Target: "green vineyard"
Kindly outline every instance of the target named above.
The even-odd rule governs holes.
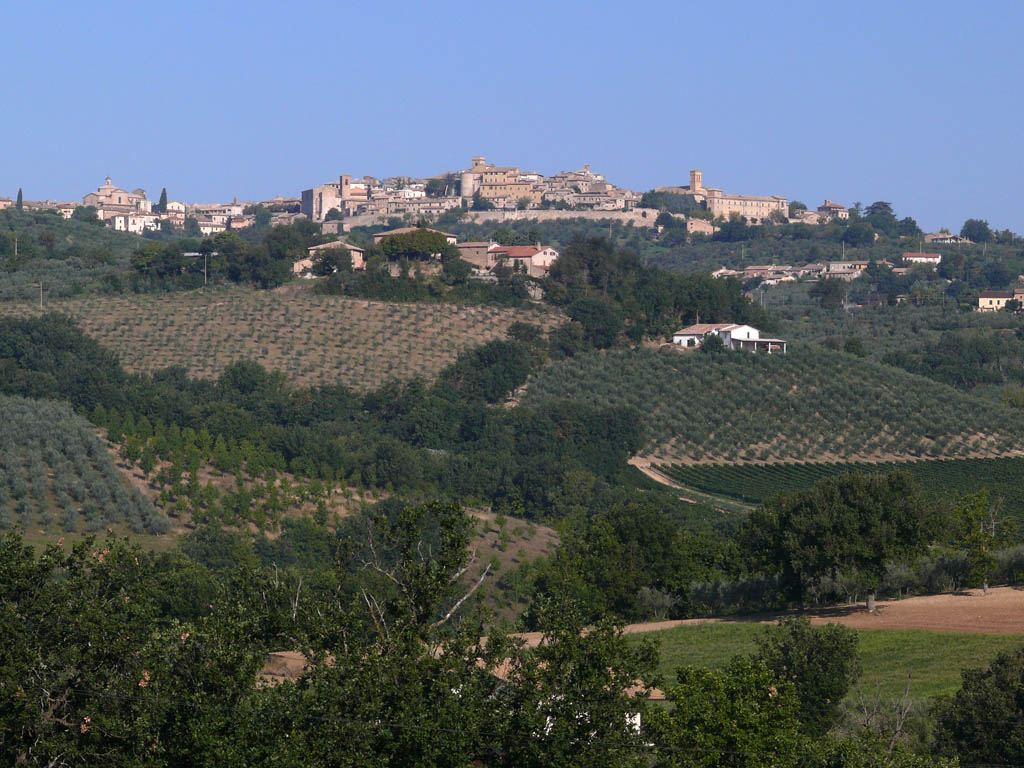
[[[882,461],[941,458],[994,458],[1024,454],[1024,413],[959,391],[954,388],[877,362],[803,345],[784,357],[732,353],[710,354],[647,350],[629,350],[579,355],[548,367],[528,384],[522,402],[532,405],[546,400],[585,399],[594,405],[627,407],[635,411],[644,428],[646,444],[640,453],[655,464]]]
[[[1024,459],[1009,458],[877,463],[830,463],[810,464],[804,463],[761,465],[750,464],[730,465],[658,465],[659,472],[681,484],[708,493],[754,503],[759,503],[777,494],[802,490],[825,478],[851,471],[880,472],[905,469],[918,478],[927,494],[937,499],[953,500],[965,494],[987,488],[994,499],[1002,501],[1004,512],[1024,521]]]
[[[111,526],[126,527],[136,533],[163,533],[169,529],[169,523],[140,492],[128,486],[90,424],[64,404],[0,396],[0,519],[0,530],[12,528],[60,530],[69,533],[94,532]]]

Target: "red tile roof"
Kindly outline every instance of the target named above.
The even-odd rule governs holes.
[[[492,253],[505,256],[508,258],[530,258],[541,251],[535,246],[500,246],[490,249]]]

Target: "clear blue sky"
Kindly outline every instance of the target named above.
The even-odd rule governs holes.
[[[1021,80],[1024,76],[1024,2],[998,2],[681,2],[340,3],[306,2],[8,3],[0,11],[6,69],[0,83],[0,196],[24,187],[26,198],[78,199],[109,174],[122,186],[193,201],[290,195],[340,174],[423,175],[465,167],[471,154],[548,173],[590,164],[616,182],[639,190],[684,181],[691,166],[703,168],[705,182],[734,192],[783,195],[817,205],[825,196],[847,204],[884,199],[929,230],[977,216],[1024,233]]]

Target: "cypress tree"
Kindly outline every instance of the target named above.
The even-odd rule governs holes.
[[[157,208],[157,213],[166,213],[167,208],[167,193],[166,188],[163,188],[161,192]]]
[[[16,209],[19,211],[23,210],[23,193],[20,187],[17,194],[16,203]]]

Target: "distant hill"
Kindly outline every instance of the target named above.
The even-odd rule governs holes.
[[[390,381],[433,377],[454,361],[460,352],[506,335],[510,326],[519,321],[550,329],[561,322],[563,316],[549,308],[511,309],[488,306],[461,306],[445,303],[393,303],[315,294],[307,284],[291,284],[270,292],[237,287],[165,294],[137,294],[120,297],[92,296],[47,303],[47,309],[71,316],[86,333],[117,353],[123,366],[130,372],[150,372],[172,366],[184,366],[194,377],[215,378],[232,362],[249,358],[286,375],[293,382],[304,385],[342,383],[363,392]],[[31,302],[0,305],[0,314],[27,316],[39,312]]]
[[[39,528],[70,533],[93,532],[112,526],[125,527],[136,533],[162,533],[169,528],[169,521],[157,512],[149,501],[128,485],[90,424],[62,403],[0,396],[0,509],[0,530],[19,526],[27,530]]]
[[[135,235],[114,231],[102,225],[63,219],[57,212],[19,211],[12,208],[0,212],[0,300],[33,299],[38,297],[38,284],[42,281],[45,296],[54,298],[102,288],[118,288],[118,280],[130,274],[129,258],[141,239]],[[15,256],[15,239],[17,239],[17,256]]]
[[[599,404],[634,407],[645,426],[647,443],[641,454],[655,463],[789,462],[796,461],[897,461],[924,458],[980,458],[1024,454],[1024,414],[960,392],[948,386],[876,362],[811,346],[797,347],[787,356],[640,350],[585,354],[554,365],[528,384],[523,400],[527,404],[558,398],[582,399]]]

